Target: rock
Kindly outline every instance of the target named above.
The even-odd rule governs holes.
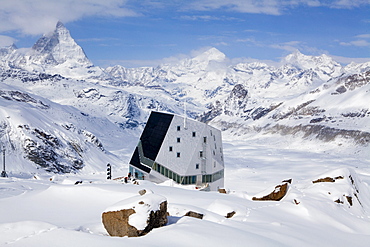
[[[157,228],[167,224],[167,203],[166,198],[150,193],[136,196],[120,202],[118,204],[114,205],[103,212],[102,219],[103,224],[110,236],[117,236],[122,237],[126,236],[131,237],[136,237],[145,235],[150,232],[153,228]]]
[[[147,190],[143,189],[138,192],[141,196],[145,194],[147,192],[145,191]]]
[[[344,204],[342,203],[344,202],[339,199],[338,199],[333,202],[335,202],[339,204],[339,203],[342,204]]]
[[[253,197],[252,200],[259,201],[280,201],[286,194],[288,190],[288,183],[284,183],[284,184],[276,186],[273,192],[272,192],[268,195],[261,197],[262,198]]]
[[[347,200],[351,207],[352,205],[353,207],[352,197],[350,196],[346,196]]]
[[[218,189],[219,194],[220,193],[227,194],[227,193],[226,189],[222,188]]]
[[[330,177],[324,177],[326,178],[321,178],[314,181],[312,181],[312,183],[327,182],[335,182],[335,179]]]
[[[139,233],[137,229],[129,224],[128,222],[129,216],[135,213],[135,209],[123,209],[123,210],[112,212],[104,212],[102,216],[102,221],[105,228],[111,237],[112,236],[117,236],[121,237],[126,236],[132,237],[135,236],[139,236]]]
[[[190,212],[187,212],[184,216],[192,217],[200,219],[203,219],[204,214],[203,216],[203,214],[192,211],[188,211]]]
[[[283,180],[282,183],[287,183],[291,184],[292,183],[292,179],[285,179],[287,180]]]
[[[233,211],[226,214],[228,215],[224,216],[227,218],[232,218],[235,214],[237,212]]]

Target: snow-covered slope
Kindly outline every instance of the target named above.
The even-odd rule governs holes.
[[[188,190],[182,188],[153,184],[146,181],[139,181],[139,185],[131,184],[123,184],[117,181],[107,181],[104,176],[88,175],[18,176],[0,180],[0,246],[7,246],[122,246],[126,245],[135,246],[245,246],[250,244],[254,246],[350,246],[367,247],[370,239],[368,227],[370,223],[370,215],[369,170],[367,162],[343,155],[331,155],[313,151],[309,152],[275,146],[268,143],[253,142],[225,142],[225,150],[228,166],[226,172],[226,194]],[[143,237],[131,238],[109,237],[102,223],[102,214],[106,209],[125,199],[131,200],[142,189],[149,190],[166,198],[168,203],[168,224],[160,228],[156,228]],[[280,201],[253,201],[252,198],[269,194],[283,180],[292,179],[286,196]],[[190,211],[204,215],[202,219],[183,216]],[[330,182],[316,182],[326,178]]]
[[[185,109],[188,116],[214,125],[225,131],[226,136],[235,139],[270,134],[293,136],[300,140],[312,140],[332,142],[342,146],[351,145],[366,147],[369,141],[370,112],[367,100],[369,93],[369,63],[342,66],[326,55],[316,56],[308,56],[296,51],[282,60],[279,67],[270,66],[260,62],[231,64],[224,54],[214,47],[194,57],[185,59],[173,64],[163,64],[156,67],[134,68],[126,68],[117,65],[101,71],[88,60],[81,47],[78,46],[62,23],[58,23],[55,31],[40,38],[31,49],[17,49],[14,45],[0,49],[0,79],[2,84],[17,88],[23,92],[39,96],[62,106],[71,106],[83,113],[87,117],[101,119],[105,119],[120,129],[138,136],[151,110],[156,110],[182,114]],[[99,131],[101,136],[107,136],[104,129]]]
[[[111,163],[115,166],[122,166],[121,161],[109,151],[114,151],[114,145],[106,143],[112,138],[126,135],[123,130],[104,118],[90,117],[78,110],[72,107],[59,105],[48,100],[25,92],[17,88],[3,85],[0,91],[0,137],[2,148],[5,147],[8,166],[8,170],[14,174],[23,173],[44,174],[43,170],[56,173],[61,173],[78,172],[82,170],[86,172],[104,172],[104,168],[107,163]],[[122,144],[115,142],[116,148],[122,147]],[[104,134],[100,131],[105,128]],[[107,144],[107,148],[103,143]]]

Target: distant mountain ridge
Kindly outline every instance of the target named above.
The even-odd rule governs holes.
[[[73,39],[63,24],[59,22],[54,32],[43,36],[30,49],[19,49],[14,45],[0,49],[0,80],[3,85],[8,85],[22,94],[31,94],[51,101],[69,113],[71,107],[80,114],[69,114],[75,126],[79,120],[75,115],[82,115],[92,121],[107,121],[115,126],[118,136],[110,140],[114,143],[119,143],[120,135],[127,135],[128,131],[136,136],[143,127],[151,110],[171,112],[182,115],[185,109],[188,117],[209,123],[235,136],[242,136],[267,133],[295,136],[299,138],[331,142],[341,139],[353,142],[353,145],[367,146],[370,141],[370,111],[368,102],[370,89],[370,62],[361,64],[352,63],[346,66],[342,66],[327,55],[315,56],[308,56],[297,51],[284,58],[278,68],[260,62],[231,64],[225,54],[213,47],[192,58],[188,58],[172,64],[163,64],[156,67],[126,68],[119,65],[103,69],[93,65],[82,49]],[[45,118],[46,125],[35,122],[27,118],[16,124],[22,126],[32,126],[44,133],[52,133],[46,126],[54,126],[59,119]],[[86,131],[95,136],[111,136],[108,129],[95,129],[92,123],[86,125]],[[62,158],[64,168],[60,170],[56,168],[51,171],[75,171],[74,163],[66,157]],[[0,113],[1,121],[9,123],[6,112],[8,108],[5,102],[1,107],[6,110]],[[84,127],[80,126],[80,132],[76,132],[76,140],[82,140],[80,134]],[[9,92],[5,92],[1,95],[6,102]],[[11,136],[13,143],[25,141],[23,139],[17,140]],[[32,139],[39,144],[40,140]],[[106,146],[103,139],[102,146]],[[17,145],[24,146],[24,142]],[[29,107],[34,107],[26,102]]]

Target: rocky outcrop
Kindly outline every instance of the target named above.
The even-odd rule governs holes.
[[[110,236],[115,236],[122,237],[126,236],[131,237],[137,237],[145,235],[150,232],[153,228],[157,228],[167,224],[167,200],[163,197],[144,190],[139,191],[140,195],[123,201],[105,210],[102,215],[102,221],[105,228]]]
[[[278,185],[276,186],[274,190],[274,191],[267,195],[262,197],[256,198],[258,197],[253,197],[252,200],[259,201],[280,201],[286,194],[288,190],[288,183],[284,183],[280,185]]]
[[[331,178],[333,177],[328,177],[322,178],[312,181],[312,183],[328,182],[334,182],[339,179],[343,179],[343,176],[337,176],[339,177]]]

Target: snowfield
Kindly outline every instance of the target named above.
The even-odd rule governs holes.
[[[282,138],[268,136],[247,140],[236,140],[230,135],[224,143],[225,163],[225,187],[229,194],[190,190],[185,188],[154,184],[147,181],[140,181],[140,185],[126,184],[116,181],[106,181],[105,172],[95,173],[83,172],[73,175],[28,175],[11,172],[11,163],[8,167],[10,178],[0,178],[0,246],[121,246],[125,245],[144,246],[288,246],[368,246],[370,239],[370,169],[369,156],[344,155],[340,152],[327,154],[325,148],[330,148],[326,144],[312,150],[308,144],[283,146]],[[168,199],[168,225],[153,230],[145,236],[134,238],[109,237],[101,221],[101,215],[108,208],[123,200],[136,197],[140,189],[147,189]],[[273,191],[276,185],[287,179],[292,179],[287,195],[280,201],[253,201],[251,197],[258,197],[266,195]],[[205,215],[202,220],[182,215],[191,210]],[[334,178],[334,182],[312,182],[325,177]],[[113,171],[114,176],[123,176],[127,166],[118,171]],[[230,212],[236,212],[231,218],[224,217]],[[295,141],[285,138],[286,143]],[[75,185],[76,180],[83,182]]]

